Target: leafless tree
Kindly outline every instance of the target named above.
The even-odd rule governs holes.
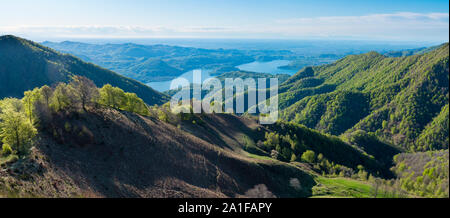
[[[85,77],[79,76],[74,76],[70,84],[71,87],[74,88],[75,93],[74,93],[77,98],[77,99],[81,104],[83,110],[87,112],[86,106],[91,104],[97,100],[99,96],[99,92],[98,89],[93,81]]]
[[[290,181],[290,186],[297,190],[298,191],[302,189],[301,184],[299,180],[300,179],[295,178],[291,178]]]
[[[253,188],[249,190],[245,193],[245,196],[251,198],[276,198],[276,197],[273,193],[268,190],[267,186],[263,184],[258,184],[260,185],[257,185]]]
[[[49,108],[50,102],[50,100],[52,96],[53,92],[52,88],[50,88],[50,87],[46,85],[41,88],[41,93],[42,95],[47,108]]]
[[[373,189],[373,197],[376,198],[377,198],[378,194],[382,181],[380,179],[376,178],[375,178],[372,185]]]

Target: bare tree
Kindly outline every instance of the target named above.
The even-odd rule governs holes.
[[[298,191],[302,189],[301,184],[299,180],[300,179],[295,178],[291,178],[289,183],[291,187],[292,187]]]
[[[253,188],[249,190],[245,193],[245,196],[251,198],[276,198],[276,197],[273,193],[268,190],[267,186],[263,184],[258,184],[260,185],[257,185]]]
[[[373,189],[373,197],[376,198],[377,198],[378,194],[382,181],[380,179],[376,178],[375,178],[372,185]]]
[[[75,93],[74,94],[77,98],[77,99],[81,104],[83,110],[87,112],[86,106],[91,104],[96,101],[99,96],[99,92],[98,89],[93,81],[85,77],[79,76],[74,76],[71,81],[70,86],[74,89]]]
[[[49,108],[50,102],[51,96],[52,98],[53,90],[48,86],[46,85],[41,88],[41,93],[47,108]]]

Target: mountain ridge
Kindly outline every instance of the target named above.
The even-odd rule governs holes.
[[[45,85],[53,85],[59,82],[65,82],[69,80],[72,75],[86,76],[95,82],[99,86],[109,84],[120,87],[129,92],[137,93],[144,101],[151,105],[164,103],[168,98],[164,95],[141,83],[131,79],[129,79],[114,72],[83,61],[74,56],[60,53],[54,50],[34,42],[10,35],[0,36],[0,97],[21,97],[24,91]],[[10,81],[14,81],[13,85]]]

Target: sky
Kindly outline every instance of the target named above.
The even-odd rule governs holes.
[[[449,37],[449,0],[401,0],[389,1],[379,0],[375,1],[369,0],[248,0],[66,0],[0,0],[0,35],[12,34],[33,39],[52,38],[216,38],[277,39],[334,39],[357,40],[414,41],[439,42],[447,42]]]

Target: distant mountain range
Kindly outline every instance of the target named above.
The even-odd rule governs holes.
[[[409,49],[396,51],[392,51],[384,53],[382,53],[386,56],[391,57],[404,57],[413,55],[422,54],[432,51],[439,48],[441,46],[433,46],[429,47],[424,47],[413,49]]]
[[[225,49],[206,49],[174,46],[162,45],[140,45],[131,43],[121,44],[90,44],[66,41],[61,43],[47,42],[43,42],[43,45],[50,47],[59,51],[72,54],[77,56],[88,62],[91,62],[129,77],[145,83],[171,80],[184,73],[196,69],[207,69],[212,71],[217,75],[228,71],[229,69],[236,70],[235,66],[255,61],[267,61],[279,59],[291,59],[295,55],[291,52],[286,50],[247,50]]]
[[[22,97],[24,91],[45,85],[55,85],[59,82],[66,82],[74,75],[86,76],[95,82],[97,86],[102,86],[106,84],[110,84],[119,87],[128,92],[132,92],[137,94],[146,102],[151,105],[166,102],[168,97],[137,81],[125,77],[109,70],[100,67],[93,64],[87,63],[78,58],[71,55],[63,54],[34,42],[13,36],[0,36],[0,98],[7,97]]]
[[[256,47],[235,49],[209,49],[188,47],[172,46],[160,44],[144,45],[131,43],[115,44],[92,44],[68,41],[58,43],[46,41],[41,43],[58,51],[74,55],[87,62],[93,63],[144,83],[166,81],[176,78],[186,72],[196,69],[208,69],[215,75],[238,70],[236,66],[256,61],[264,62],[276,60],[292,60],[290,64],[280,67],[280,69],[296,71],[308,66],[315,66],[331,63],[350,54],[358,54],[374,49],[389,56],[407,56],[419,52],[426,52],[425,48],[386,52],[386,50],[403,46],[383,47],[375,44],[369,45],[362,44],[360,45],[342,42],[338,43],[322,42],[319,47],[318,42],[314,42],[299,44],[292,42],[279,42],[282,49],[275,47],[268,49],[264,44],[260,44]],[[292,47],[287,47],[292,43]]]

